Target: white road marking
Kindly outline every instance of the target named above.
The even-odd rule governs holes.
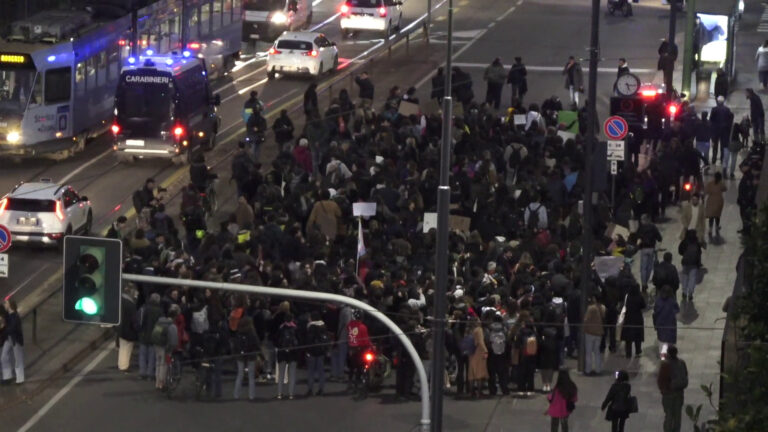
[[[93,164],[106,156],[112,152],[111,149],[102,153],[96,157],[85,163],[71,172],[60,180],[59,180],[58,184],[65,184],[75,176]]]
[[[51,264],[45,264],[42,268],[38,270],[33,274],[31,275],[25,280],[16,288],[8,294],[6,296],[3,300],[7,300],[10,298],[17,292],[25,286],[35,277],[40,273],[41,273]]]
[[[81,380],[97,366],[111,350],[110,348],[104,348],[96,357],[75,376],[50,400],[17,431],[20,432],[27,432],[33,427],[49,412],[51,408],[79,383]],[[107,345],[112,342],[106,342]]]
[[[526,65],[526,69],[529,71],[554,72],[562,72],[563,68],[562,66],[532,66]],[[466,68],[484,68],[488,66],[488,64],[478,63],[465,63],[459,62],[457,63],[451,63],[455,66]],[[634,68],[630,70],[634,73],[656,73],[655,69]],[[616,73],[617,69],[615,68],[609,68],[598,68],[598,73]],[[588,71],[588,66],[583,66],[584,73]],[[509,68],[512,65],[504,65],[505,68]]]

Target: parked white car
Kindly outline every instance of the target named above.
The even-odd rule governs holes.
[[[64,236],[79,233],[86,235],[91,231],[93,218],[91,204],[87,197],[79,195],[71,186],[55,184],[48,180],[42,180],[38,182],[22,183],[14,187],[12,191],[0,199],[0,224],[5,225],[11,232],[13,243],[30,243],[62,245]]]
[[[314,32],[284,32],[275,42],[268,52],[267,61],[268,79],[274,79],[277,74],[311,75],[317,77],[326,72],[335,71],[339,63],[338,51],[335,43],[326,38],[325,34]]]

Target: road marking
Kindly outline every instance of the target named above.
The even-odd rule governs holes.
[[[554,72],[562,72],[563,68],[562,66],[530,66],[526,65],[526,69],[529,71]],[[489,64],[477,63],[465,63],[460,62],[456,63],[453,63],[453,66],[468,68],[486,68]],[[630,71],[634,73],[655,73],[656,69],[650,69],[634,68]],[[598,68],[598,73],[616,73],[616,68]],[[583,67],[584,72],[588,72],[588,66]],[[511,65],[504,65],[505,69],[511,67]]]
[[[104,348],[95,358],[67,383],[67,385],[63,388],[18,430],[18,432],[27,432],[39,422],[50,410],[50,409],[70,391],[89,373],[102,361],[111,350],[110,348]],[[109,342],[104,344],[108,346]]]
[[[758,32],[768,32],[768,5],[763,5],[764,10],[759,23],[756,30]]]
[[[99,160],[111,153],[113,153],[111,149],[102,153],[96,157],[82,165],[61,179],[58,183],[61,184],[65,184],[75,176]]]
[[[497,18],[497,21],[500,21],[510,14],[514,12],[517,6],[513,6],[509,9],[503,14]],[[519,1],[518,6],[520,3]]]
[[[308,30],[312,32],[316,31],[334,20],[341,15],[339,14],[341,13],[337,13],[332,16],[326,20],[322,22],[316,26],[309,29],[311,30]]]
[[[37,270],[36,271],[35,273],[31,275],[25,280],[16,288],[7,295],[4,299],[4,300],[8,300],[10,298],[17,292],[22,288],[25,286],[34,278],[40,273],[41,273],[49,267],[50,263],[46,263],[41,269]]]

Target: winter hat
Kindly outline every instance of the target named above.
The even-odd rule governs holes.
[[[725,99],[722,95],[720,96],[718,96],[716,100],[718,104],[719,103],[720,104],[724,103]]]
[[[299,146],[306,147],[307,147],[309,143],[307,139],[305,138],[301,138],[299,141]]]

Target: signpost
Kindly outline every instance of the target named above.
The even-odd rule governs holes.
[[[12,237],[9,229],[5,225],[0,225],[0,278],[7,278],[9,270],[9,261],[8,254],[3,253],[10,248],[12,241]]]
[[[618,170],[618,161],[625,161],[625,142],[622,140],[608,140],[606,145],[607,155],[607,160],[611,162],[610,171],[612,176],[611,199],[611,205],[614,206],[615,194],[615,180]],[[609,128],[608,122],[607,120],[604,128],[607,132]],[[617,132],[617,129],[613,129],[613,122],[611,128],[613,132]],[[626,136],[626,128],[624,134]]]

